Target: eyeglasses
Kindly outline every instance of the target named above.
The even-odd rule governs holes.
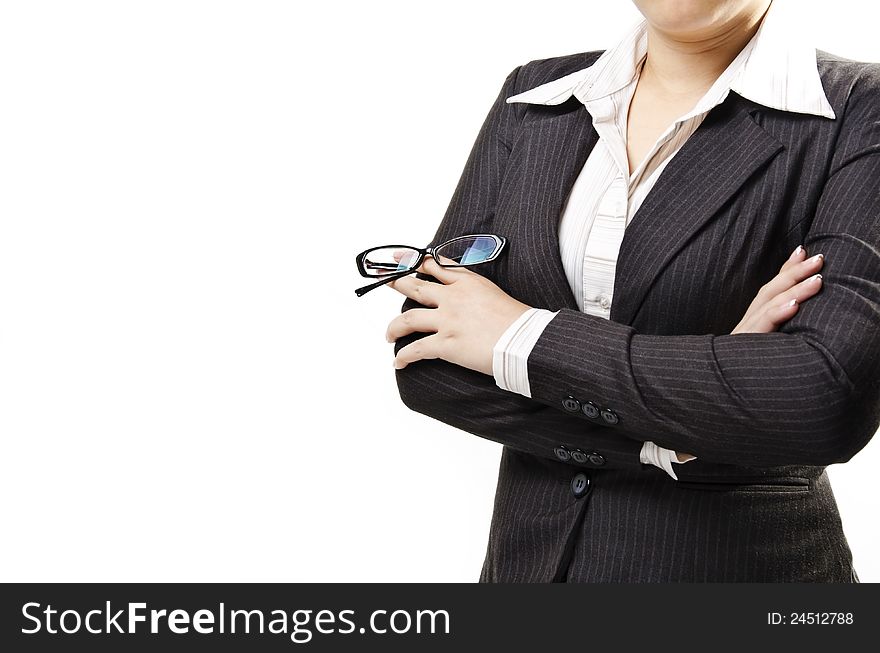
[[[457,237],[435,246],[422,249],[403,245],[389,245],[371,248],[357,255],[356,264],[361,276],[372,278],[382,278],[378,282],[359,288],[355,291],[358,297],[374,289],[389,282],[415,272],[427,255],[432,256],[439,265],[447,268],[466,267],[494,261],[502,251],[507,241],[504,237],[488,234],[477,234]]]

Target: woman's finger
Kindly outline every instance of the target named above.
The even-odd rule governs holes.
[[[784,304],[794,299],[801,303],[817,294],[822,287],[823,279],[821,274],[816,274],[798,283],[771,299],[769,303],[771,306]]]
[[[406,311],[395,317],[389,325],[386,331],[386,340],[389,342],[394,342],[400,338],[415,332],[421,332],[428,333],[437,331],[437,310],[430,308],[414,308]]]
[[[731,332],[732,334],[745,333],[770,333],[775,331],[783,324],[790,319],[797,313],[799,306],[797,300],[789,300],[783,303],[775,303],[769,304],[767,308],[746,319]]]
[[[427,256],[419,268],[419,272],[433,276],[444,284],[448,284],[453,283],[458,280],[464,275],[473,273],[465,268],[446,268],[438,264],[433,257]],[[441,257],[442,262],[451,264],[455,262],[451,259]]]
[[[795,262],[791,265],[787,267],[783,265],[783,270],[767,284],[762,288],[761,293],[767,300],[769,300],[791,288],[796,284],[816,274],[823,267],[824,261],[824,255],[821,253],[799,262]]]
[[[428,359],[435,359],[440,357],[440,336],[433,334],[419,339],[403,347],[398,351],[393,363],[394,368],[399,370],[416,361]]]
[[[438,291],[442,290],[442,285],[428,281],[422,280],[411,275],[396,279],[388,284],[392,288],[409,298],[414,300],[423,306],[436,307],[439,300]]]
[[[790,256],[780,268],[780,272],[783,272],[806,259],[807,253],[803,245],[798,245],[798,247],[794,250]]]
[[[821,289],[823,281],[821,274],[816,274],[774,297],[766,302],[761,309],[746,317],[743,321],[732,333],[768,333],[776,330],[796,314],[798,306],[817,294]]]
[[[800,307],[800,302],[796,299],[790,299],[783,302],[777,302],[771,305],[768,310],[764,311],[759,318],[759,323],[758,327],[761,332],[770,332],[777,331],[781,326],[794,317]]]

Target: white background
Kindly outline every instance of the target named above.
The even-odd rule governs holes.
[[[528,60],[608,47],[638,15],[628,2],[482,1],[209,2],[152,0],[141,2],[3,2],[0,13],[0,580],[12,581],[475,581],[485,553],[500,447],[409,411],[399,402],[384,329],[400,308],[401,296],[384,288],[358,300],[354,254],[370,245],[397,241],[425,245],[442,217],[476,134],[507,73]],[[874,441],[851,462],[830,471],[861,580],[880,581],[877,470],[880,444]],[[875,3],[837,0],[832,4],[801,1],[805,28],[819,27],[818,46],[846,57],[880,61]]]

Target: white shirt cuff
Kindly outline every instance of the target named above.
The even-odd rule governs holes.
[[[531,308],[523,313],[500,337],[493,348],[493,374],[497,387],[531,398],[527,364],[528,357],[537,341],[550,321],[555,317],[557,313],[544,309]]]
[[[678,460],[677,452],[660,447],[654,443],[649,441],[645,441],[640,452],[640,461],[645,464],[650,464],[660,468],[667,472],[673,479],[678,480],[673,470],[672,463],[681,464],[692,461],[697,458],[685,453],[686,459],[682,461]]]

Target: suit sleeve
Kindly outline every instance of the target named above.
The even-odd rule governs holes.
[[[855,83],[840,128],[835,155],[804,243],[809,252],[824,253],[823,286],[777,333],[669,336],[640,334],[631,327],[563,308],[547,326],[527,359],[532,398],[554,407],[568,394],[612,408],[620,419],[613,429],[628,437],[691,453],[708,462],[742,464],[759,467],[794,464],[823,465],[847,461],[868,443],[880,424],[880,158],[879,68],[869,67],[870,83]]]
[[[477,436],[503,444],[519,451],[550,459],[556,459],[556,449],[561,445],[572,451],[580,449],[587,453],[600,451],[608,467],[640,467],[639,454],[641,443],[528,398],[499,388],[492,377],[438,359],[418,361],[395,373],[401,400],[411,409]],[[514,94],[521,65],[508,75],[477,136],[447,210],[432,240],[433,245],[457,235],[492,232],[496,204],[508,157],[519,121],[518,111],[525,110],[515,104],[506,104],[505,99]],[[396,341],[395,352],[409,343],[427,334],[413,334]],[[421,305],[408,298],[402,305],[403,312]],[[491,263],[479,271],[493,278]],[[435,281],[432,277],[419,274],[419,278]]]

